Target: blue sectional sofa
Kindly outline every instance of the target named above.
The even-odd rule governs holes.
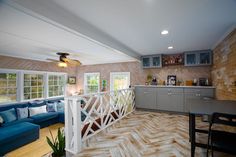
[[[18,118],[12,121],[4,123],[1,124],[0,129],[0,156],[2,156],[8,152],[13,150],[19,147],[34,141],[38,139],[39,137],[39,132],[40,128],[46,127],[53,124],[58,123],[64,123],[64,113],[65,112],[62,111],[58,112],[50,112],[37,114],[32,116],[28,115],[27,117],[19,119]],[[1,113],[10,109],[14,109],[12,111],[16,114],[16,108],[22,108],[29,107],[27,108],[35,107],[39,107],[45,105],[49,103],[56,103],[64,99],[62,98],[58,98],[58,99],[29,102],[15,104],[1,105],[0,108],[0,115],[1,117]]]

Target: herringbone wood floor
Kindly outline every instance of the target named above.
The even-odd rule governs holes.
[[[77,157],[93,156],[100,157],[158,157],[190,157],[190,146],[188,130],[188,116],[172,114],[151,112],[141,111],[136,111],[129,115],[115,124],[91,138],[86,144],[87,145],[83,150]],[[205,150],[197,147],[195,155],[200,157],[206,155]],[[204,128],[208,129],[208,124],[201,122],[199,118],[197,121],[197,126],[200,128]],[[206,142],[208,136],[197,135],[197,138],[202,142]],[[216,156],[228,156],[228,155],[217,153]]]

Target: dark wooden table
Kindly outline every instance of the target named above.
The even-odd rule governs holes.
[[[192,100],[190,105],[189,120],[189,134],[191,145],[191,157],[194,157],[195,151],[195,147],[198,147],[207,148],[207,146],[206,144],[198,143],[196,141],[196,132],[208,134],[208,131],[200,129],[196,129],[196,116],[208,115],[212,115],[212,113],[216,112],[232,114],[236,114],[236,101],[220,100],[207,100],[201,99],[203,100]]]

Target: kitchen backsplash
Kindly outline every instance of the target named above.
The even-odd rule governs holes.
[[[143,69],[140,62],[126,62],[122,63],[118,63],[106,64],[94,65],[84,66],[78,67],[77,77],[78,79],[78,87],[79,89],[83,89],[83,85],[84,73],[89,72],[100,72],[100,80],[107,80],[107,90],[109,90],[110,82],[110,72],[130,72],[131,85],[144,85],[147,79],[147,75],[150,74],[156,77],[158,81],[159,80],[163,80],[162,81],[166,80],[168,75],[176,75],[178,80],[186,81],[187,80],[193,80],[194,78],[198,79],[199,78],[209,78],[210,81],[211,79],[211,67],[186,67],[182,65],[172,66],[168,66],[160,68],[150,69]]]

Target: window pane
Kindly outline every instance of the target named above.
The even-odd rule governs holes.
[[[0,80],[0,88],[3,87],[1,88],[6,87],[7,87],[7,81],[3,80]]]
[[[24,93],[30,93],[30,87],[25,87],[24,89]]]
[[[86,81],[85,79],[86,84],[85,89],[85,93],[97,93],[99,90],[99,74],[84,74],[87,76],[85,77]]]
[[[17,77],[16,73],[0,73],[0,103],[16,101],[17,93],[17,87],[16,83]]]
[[[25,100],[41,98],[43,97],[43,75],[41,74],[24,74],[24,98]]]
[[[63,75],[49,75],[48,83],[49,87],[48,93],[49,97],[58,96],[64,95],[64,90],[63,90],[65,85],[65,76]],[[62,86],[63,88],[61,88]]]

